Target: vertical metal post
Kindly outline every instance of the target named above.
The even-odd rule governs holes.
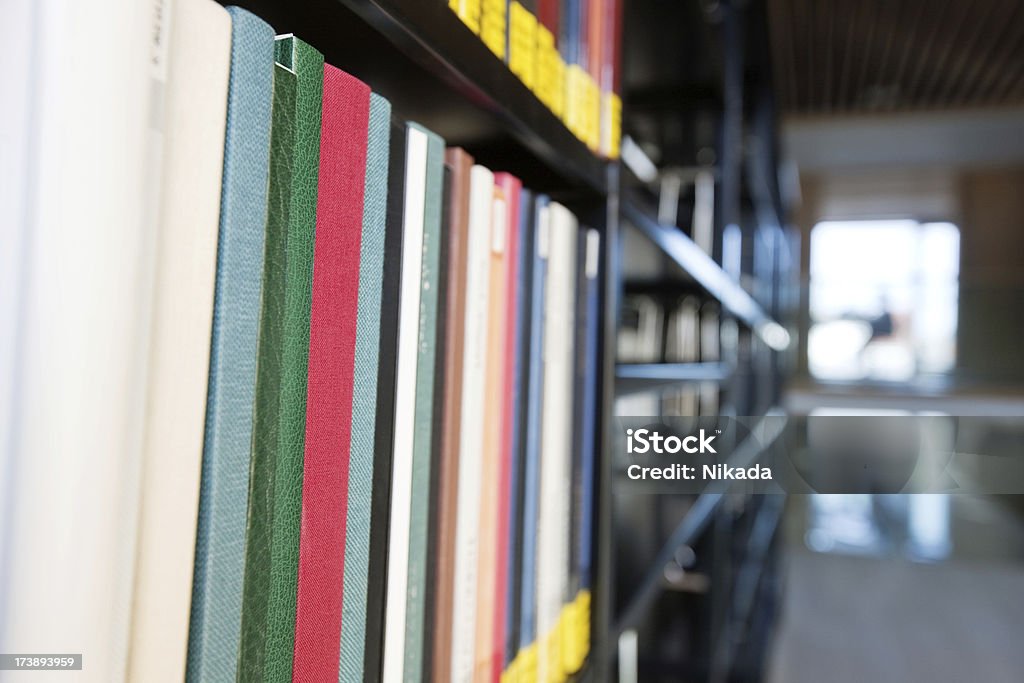
[[[594,635],[591,647],[592,681],[611,681],[611,674],[617,643],[610,641],[614,596],[614,536],[612,526],[612,470],[613,448],[615,441],[614,424],[615,372],[619,308],[622,289],[621,268],[621,241],[619,225],[619,196],[620,168],[616,162],[608,165],[604,230],[603,234],[602,321],[601,349],[603,362],[601,374],[602,398],[598,423],[599,464],[598,473],[596,562],[594,584],[592,631]]]

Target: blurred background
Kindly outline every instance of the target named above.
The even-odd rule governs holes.
[[[613,481],[615,594],[618,676],[621,681],[934,682],[1024,681],[1024,493],[1014,476],[998,474],[1024,458],[1024,5],[1015,0],[868,0],[732,2],[627,1],[624,100],[625,224],[615,412],[617,416],[787,416],[779,437],[762,439],[751,458],[799,454],[807,468],[842,475],[841,458],[871,457],[872,474],[829,484],[811,474],[805,489],[778,495],[685,496],[629,484],[620,470]],[[921,494],[885,484],[875,472],[919,466],[924,451],[962,463],[954,480]],[[737,282],[760,308],[746,313],[726,286],[699,275],[704,254]],[[693,243],[676,247],[659,226],[677,226]],[[745,458],[747,442],[736,436],[733,454]]]

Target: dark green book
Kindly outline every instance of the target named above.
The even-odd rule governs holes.
[[[268,238],[257,386],[254,453],[244,596],[240,680],[265,682],[290,681],[292,677],[305,429],[309,335],[321,120],[323,57],[318,51],[290,35],[275,41],[276,75],[289,74],[294,82],[291,107],[282,98],[280,111],[276,83],[272,155],[290,145],[291,161],[288,196],[284,198],[285,186],[281,181],[275,188],[275,161],[272,157],[270,210],[272,223],[284,234]],[[290,135],[290,141],[276,140]]]

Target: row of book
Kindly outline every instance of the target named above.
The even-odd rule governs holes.
[[[620,74],[623,0],[448,0],[449,6],[495,55],[505,61],[513,73],[561,120],[572,133],[592,150],[608,158],[618,158],[621,134],[621,78]]]
[[[591,564],[595,476],[600,239],[565,207],[480,164],[426,128],[394,118],[389,103],[353,76],[325,62],[318,49],[240,9],[205,0],[12,1],[1,29],[18,61],[2,82],[13,98],[3,115],[21,134],[2,164],[7,216],[19,217],[0,234],[5,270],[0,322],[15,333],[0,348],[0,501],[0,652],[82,652],[81,681],[561,681],[581,668],[589,651]]]

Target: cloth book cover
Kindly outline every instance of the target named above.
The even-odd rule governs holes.
[[[216,277],[204,440],[186,676],[187,681],[234,680],[237,674],[242,604],[246,520],[256,376],[256,360],[267,211],[273,88],[273,28],[252,14],[236,7],[228,8],[231,19],[231,60],[227,104]]]
[[[294,680],[336,680],[338,676],[342,620],[342,598],[355,353],[359,287],[359,262],[363,215],[370,90],[364,83],[330,65],[324,65],[318,184],[310,325],[306,422],[293,672]]]
[[[172,5],[167,85],[164,91],[164,149],[161,176],[161,198],[157,222],[155,274],[146,397],[139,509],[139,531],[127,675],[132,680],[177,681],[184,679],[196,540],[196,532],[209,368],[231,45],[231,18],[225,9],[211,0],[179,0]]]
[[[345,523],[344,566],[338,682],[363,680],[364,673],[371,528],[373,521],[371,513],[374,479],[376,420],[379,364],[385,361],[381,357],[382,286],[385,261],[385,240],[388,187],[390,123],[391,107],[386,99],[371,93],[369,100],[365,182],[360,249],[357,315],[353,383],[351,441],[349,459],[348,496]]]

